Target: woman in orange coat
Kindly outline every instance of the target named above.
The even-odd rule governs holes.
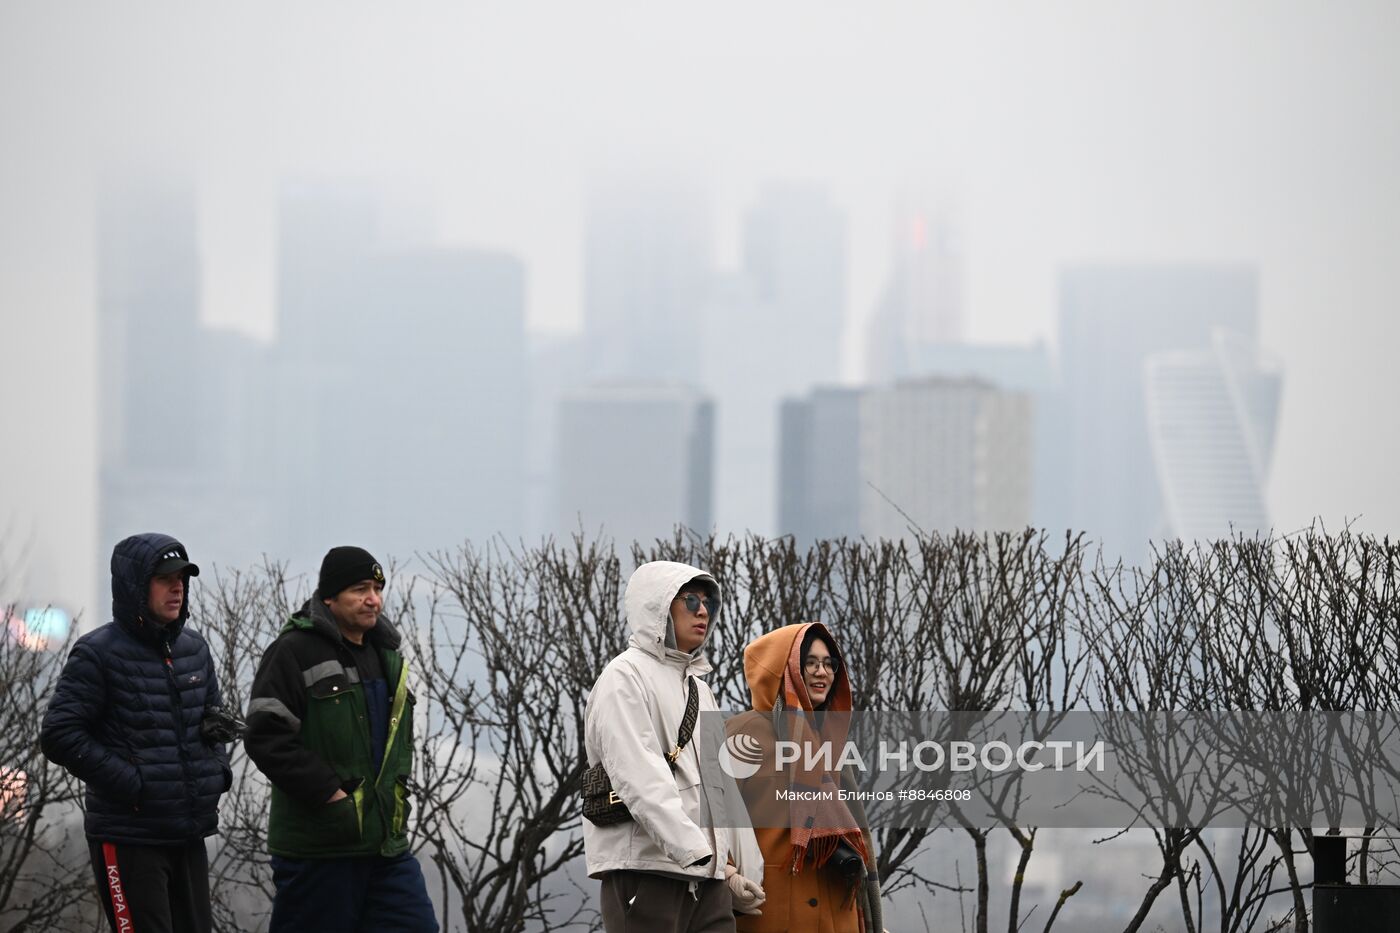
[[[782,767],[777,766],[776,743],[779,738],[805,743],[832,741],[838,758],[852,707],[852,692],[836,641],[821,623],[789,625],[759,637],[745,648],[744,663],[754,711],[729,720],[726,746],[732,761],[749,762],[734,769],[765,859],[763,885],[766,898],[761,914],[738,916],[739,933],[878,933],[882,930],[874,845],[859,804],[838,799],[843,774],[803,758]],[[779,796],[779,790],[803,790],[811,793]]]

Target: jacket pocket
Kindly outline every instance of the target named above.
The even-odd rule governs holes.
[[[344,798],[320,806],[316,811],[318,828],[318,843],[323,842],[329,846],[358,844],[362,840],[364,807],[364,786],[363,782]]]
[[[406,833],[407,820],[412,808],[407,776],[401,775],[395,781],[393,790],[394,798],[394,807],[391,828],[391,835],[398,836]]]
[[[146,780],[139,760],[134,754],[129,756],[128,761],[133,769],[135,777],[134,790],[129,795],[129,805],[134,810],[139,811],[141,805],[145,802],[146,792]],[[128,796],[126,793],[119,796]]]
[[[669,863],[675,866],[677,871],[684,871],[687,866],[681,864],[635,819],[630,822],[632,833],[629,849],[629,859],[634,862]],[[699,784],[676,787],[682,811],[687,819],[706,836],[708,832],[702,821],[700,814],[701,807],[700,802],[701,788]],[[659,829],[665,841],[673,848],[681,841],[681,824],[673,820]],[[678,771],[677,778],[682,777]]]
[[[338,676],[323,679],[309,688],[307,712],[303,720],[302,741],[309,748],[331,762],[355,761],[362,725],[358,719],[363,706],[361,688]]]

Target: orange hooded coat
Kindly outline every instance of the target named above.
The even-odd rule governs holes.
[[[794,850],[788,803],[776,803],[778,789],[791,787],[792,769],[777,769],[775,756],[778,731],[775,721],[783,709],[813,711],[802,676],[801,644],[808,630],[815,627],[836,656],[840,646],[820,622],[789,625],[759,637],[745,648],[744,663],[753,711],[729,720],[728,734],[753,736],[763,753],[756,774],[737,781],[753,820],[754,830],[764,857],[763,888],[766,896],[761,915],[737,917],[738,933],[880,933],[879,889],[874,877],[874,847],[862,808],[853,802],[848,808],[859,826],[870,877],[853,889],[830,868],[814,865],[803,849]],[[825,707],[826,711],[849,712],[852,704],[851,688],[844,667],[834,678]],[[813,854],[829,848],[817,840],[810,841]]]

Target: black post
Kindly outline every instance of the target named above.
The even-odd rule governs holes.
[[[1313,842],[1314,880],[1316,884],[1346,884],[1346,837],[1329,835],[1314,835]]]

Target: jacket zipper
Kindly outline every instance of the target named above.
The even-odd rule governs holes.
[[[383,818],[383,810],[382,801],[379,797],[377,776],[366,774],[360,781],[359,787],[355,790],[362,795],[359,800],[352,801],[356,808],[359,821],[362,841],[364,832],[362,802],[368,794],[373,794],[380,814],[380,822],[384,826],[387,840],[388,827]],[[360,729],[367,758],[372,762],[373,737],[369,721],[369,710],[367,692],[363,679],[360,679],[360,709],[355,713],[361,724]],[[359,669],[354,656],[347,647],[337,646],[340,662],[343,668],[353,667],[358,673]],[[388,750],[386,742],[385,753],[387,757]],[[375,650],[371,645],[369,650]]]
[[[375,780],[376,791],[386,771],[397,737],[406,702],[406,685],[408,661],[400,655],[399,672],[398,678],[390,704],[389,728],[379,774]],[[393,810],[389,811],[380,803],[386,832],[385,839],[387,844],[394,834],[393,820],[398,811],[398,780],[396,775],[390,789],[393,802]],[[401,825],[400,830],[406,830]]]
[[[701,799],[710,822],[714,823],[714,812],[710,805],[708,792],[705,783],[705,773],[700,764],[699,754],[696,750],[698,785]],[[715,865],[722,865],[729,855],[727,851],[723,860],[720,856],[720,829],[712,825],[708,831],[711,838],[713,853],[711,865],[712,877]],[[683,700],[682,710],[688,697],[689,661],[680,669]],[[695,742],[688,743],[686,751],[690,752]]]
[[[183,779],[186,789],[186,799],[192,798],[194,789],[190,778],[188,754],[186,744],[186,734],[181,697],[173,666],[172,652],[168,637],[162,639],[164,665],[166,669],[168,688],[171,700],[172,715],[177,739],[177,744]]]
[[[381,824],[384,830],[384,845],[387,845],[393,834],[391,813],[387,812],[380,791],[380,781],[384,775],[396,737],[399,723],[398,719],[402,714],[402,704],[399,704],[399,716],[395,716],[394,705],[391,700],[390,722],[380,769],[378,774],[373,776],[373,781],[368,776],[365,781],[374,793]],[[366,743],[366,750],[372,754],[373,739],[368,720],[368,706],[362,681],[361,700],[365,710],[362,733]],[[399,673],[394,699],[397,700],[399,694],[406,686],[407,660],[400,657]],[[341,649],[357,669],[354,659],[345,649]]]
[[[179,714],[181,705],[178,686],[173,669],[173,659],[168,638],[163,640],[163,659],[166,670],[168,687],[175,713],[174,720],[175,727],[183,755],[183,748],[185,732],[183,716]]]

